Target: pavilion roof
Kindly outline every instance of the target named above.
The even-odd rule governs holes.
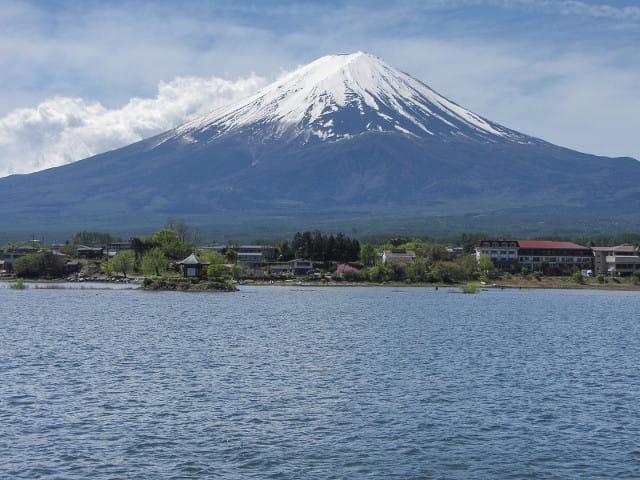
[[[193,253],[183,260],[179,262],[176,263],[179,265],[209,265],[210,263],[202,261],[195,253]]]

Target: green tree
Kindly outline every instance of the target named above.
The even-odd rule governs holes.
[[[215,263],[214,264],[210,264],[207,268],[207,277],[210,278],[217,278],[222,277],[224,272],[225,268],[223,264],[219,264]]]
[[[117,240],[108,233],[90,232],[83,231],[73,235],[70,243],[76,245],[107,244]]]
[[[232,276],[235,280],[238,280],[240,277],[242,273],[242,268],[241,266],[236,264],[231,267],[230,272]]]
[[[392,269],[388,266],[383,264],[378,264],[369,269],[367,273],[370,281],[375,282],[380,282],[387,281],[391,279],[394,273]]]
[[[428,276],[429,266],[426,259],[422,257],[416,257],[413,261],[410,266],[410,275],[411,281],[416,282],[422,282],[428,280]]]
[[[135,238],[131,239],[131,248],[136,254],[138,258],[142,258],[145,254],[157,246],[152,237],[141,238],[140,236]]]
[[[147,252],[142,258],[141,265],[142,272],[147,275],[160,275],[160,272],[166,268],[168,260],[160,248],[156,247]]]
[[[214,251],[206,252],[208,251],[204,251],[198,256],[204,261],[211,264],[223,264],[227,263],[227,259],[220,252]]]
[[[104,272],[106,276],[111,276],[111,272],[113,271],[112,266],[110,260],[102,260],[100,264],[100,270]]]
[[[490,258],[485,252],[484,255],[483,253],[478,261],[478,267],[483,275],[488,276],[490,272],[493,268],[494,267],[493,263]]]
[[[474,279],[475,275],[477,266],[475,257],[470,255],[462,255],[462,256],[455,258],[454,262],[462,268],[463,274],[466,280]]]
[[[154,244],[159,247],[167,258],[175,260],[181,260],[188,256],[193,251],[193,245],[181,241],[177,233],[171,229],[162,229],[154,234],[153,239]]]
[[[11,242],[9,242],[0,247],[0,251],[9,251],[14,250],[17,246],[17,245]]]
[[[65,244],[55,249],[59,252],[69,256],[73,258],[77,257],[77,246],[69,243]]]
[[[65,262],[49,251],[46,251],[24,256],[16,259],[13,265],[14,270],[17,277],[30,278],[45,278],[49,279],[59,277],[65,275]]]
[[[430,272],[430,276],[433,281],[445,283],[455,283],[465,279],[464,272],[461,266],[452,261],[444,261],[436,263]]]
[[[431,268],[438,262],[451,260],[451,256],[444,246],[439,244],[427,244],[415,253],[426,258],[428,264]]]
[[[173,229],[166,228],[158,231],[154,234],[152,238],[154,243],[158,246],[162,247],[169,244],[180,241],[178,236]]]
[[[237,261],[238,255],[236,251],[231,249],[227,250],[227,251],[225,255],[228,263],[235,264]]]
[[[363,264],[368,267],[375,266],[379,258],[379,257],[375,249],[371,244],[367,243],[362,246],[360,252],[360,259]]]
[[[128,272],[132,272],[135,266],[136,256],[134,250],[126,250],[118,253],[110,260],[112,270],[122,272],[123,276],[126,277]]]

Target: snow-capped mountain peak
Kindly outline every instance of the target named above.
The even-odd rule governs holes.
[[[398,132],[413,136],[463,136],[492,141],[499,139],[519,140],[522,136],[510,130],[488,121],[448,100],[419,81],[389,65],[373,55],[358,52],[353,54],[342,54],[325,56],[286,75],[243,101],[217,110],[206,116],[179,127],[171,134],[193,142],[201,139],[209,141],[226,134],[241,131],[263,139],[298,138],[304,143],[314,139],[334,141],[371,131]]]

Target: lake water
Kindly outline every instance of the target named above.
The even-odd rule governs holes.
[[[640,478],[640,292],[521,290],[492,290],[473,295],[456,294],[450,289],[384,288],[243,287],[239,293],[144,292],[133,290],[10,290],[3,285],[0,296],[0,478],[91,479],[139,479],[228,478],[238,479],[413,478]]]

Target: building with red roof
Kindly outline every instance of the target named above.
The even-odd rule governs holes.
[[[571,274],[575,269],[584,270],[593,268],[593,254],[590,248],[570,242],[562,242],[543,240],[518,240],[495,239],[491,240],[479,240],[476,245],[476,256],[478,260],[484,254],[488,255],[496,267],[501,271],[514,273],[526,268],[530,271],[542,271],[546,274]]]

